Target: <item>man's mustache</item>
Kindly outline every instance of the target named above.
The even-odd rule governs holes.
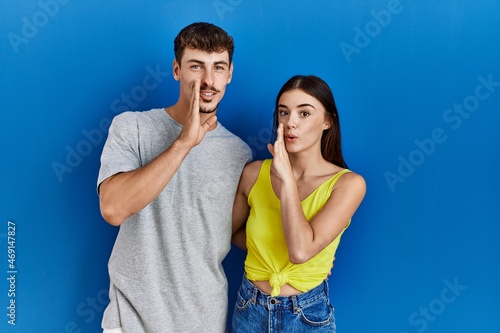
[[[209,91],[216,92],[216,93],[220,92],[219,90],[212,86],[210,87],[207,85],[203,85],[201,86],[200,87],[200,91]]]

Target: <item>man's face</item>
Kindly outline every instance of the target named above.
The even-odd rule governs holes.
[[[181,99],[189,102],[191,98],[195,79],[200,79],[200,112],[205,113],[211,113],[216,111],[219,103],[224,95],[226,86],[231,81],[233,66],[229,62],[229,56],[227,51],[220,53],[209,53],[196,49],[186,48],[180,64],[174,59],[173,68],[174,78],[180,82]]]

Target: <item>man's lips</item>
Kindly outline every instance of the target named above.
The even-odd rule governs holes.
[[[200,98],[201,98],[206,101],[209,101],[213,99],[217,92],[215,91],[210,90],[206,90],[204,91],[200,91]]]

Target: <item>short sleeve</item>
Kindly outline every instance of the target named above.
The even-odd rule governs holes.
[[[111,176],[121,172],[125,172],[134,170],[140,167],[141,163],[139,151],[139,145],[138,124],[135,116],[133,112],[125,112],[115,117],[112,122],[109,129],[108,136],[102,151],[100,168],[97,183],[97,191],[99,194],[99,186],[103,181]]]

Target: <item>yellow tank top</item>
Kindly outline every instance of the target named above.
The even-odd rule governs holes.
[[[325,248],[307,262],[300,264],[292,264],[289,260],[288,251],[282,225],[280,207],[280,202],[273,190],[270,179],[270,173],[271,159],[263,161],[258,177],[248,196],[248,203],[250,207],[250,213],[247,221],[246,232],[246,243],[248,251],[245,263],[245,271],[247,279],[257,281],[268,281],[272,287],[272,296],[279,295],[281,286],[287,283],[299,291],[304,292],[312,289],[322,283],[331,269],[332,262],[343,232]],[[345,168],[323,183],[312,193],[300,203],[306,218],[310,221],[315,214],[321,209],[328,199],[335,184],[341,175],[351,171]]]

